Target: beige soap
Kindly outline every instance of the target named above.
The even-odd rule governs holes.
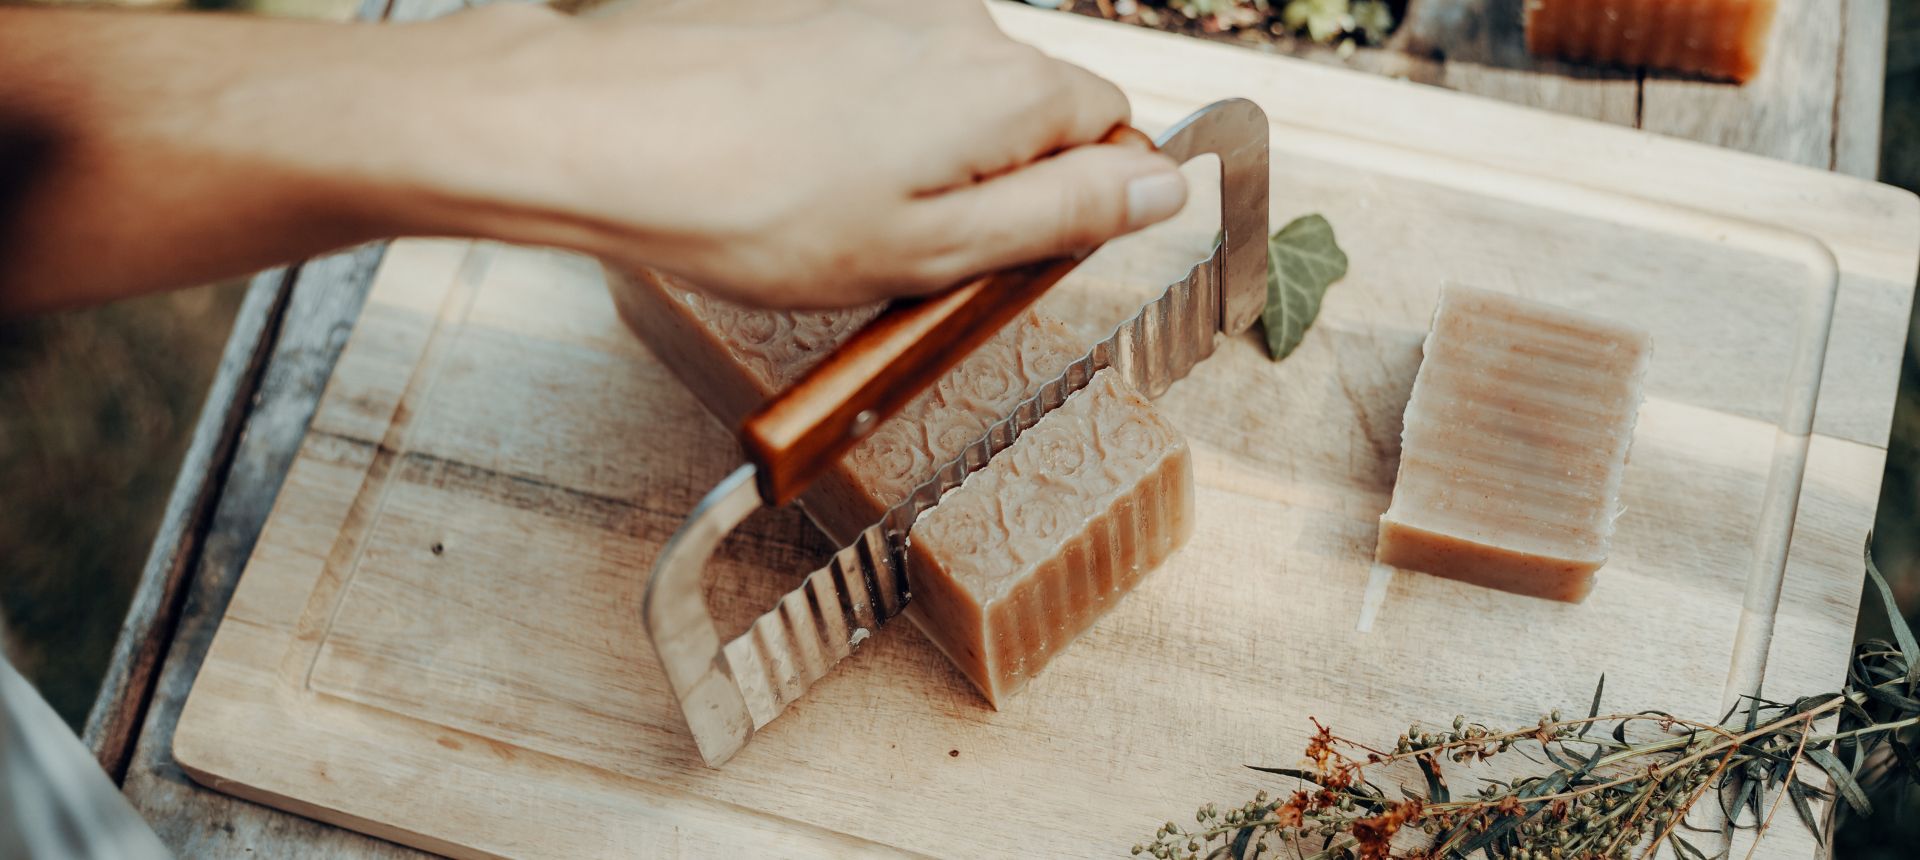
[[[996,707],[1023,687],[1048,661],[1187,540],[1193,528],[1192,462],[1185,441],[1145,400],[1106,370],[920,517],[910,533],[909,573],[924,629]]]
[[[994,704],[999,704],[1181,542],[1191,528],[1191,466],[1184,442],[1145,400],[1103,374],[933,509],[951,514],[924,517],[915,532],[908,614]],[[836,543],[846,543],[1064,369],[1084,347],[1060,321],[1030,312],[1016,319],[817,479],[800,504]],[[732,427],[764,399],[784,388],[876,314],[878,309],[803,313],[750,310],[702,297],[662,274],[646,273],[610,274],[609,283],[623,318],[717,418]],[[1008,514],[996,521],[991,554],[960,539],[965,515],[990,511]]]
[[[1496,292],[1449,285],[1442,292],[1405,416],[1400,465],[1390,505],[1381,520],[1376,557],[1383,563],[1527,595],[1577,603],[1589,593],[1593,574],[1606,560],[1652,343],[1642,330],[1596,316]]]

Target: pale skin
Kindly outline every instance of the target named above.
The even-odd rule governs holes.
[[[381,237],[416,235],[477,237],[579,250],[618,265],[663,268],[728,298],[766,307],[834,307],[935,290],[974,274],[1091,246],[1175,214],[1187,190],[1171,160],[1136,147],[1097,142],[1129,117],[1126,99],[1107,81],[1005,38],[975,0],[785,0],[781,3],[684,0],[631,4],[579,19],[524,5],[489,6],[425,23],[391,26],[323,24],[225,16],[0,8],[0,316],[60,309],[231,276]]]

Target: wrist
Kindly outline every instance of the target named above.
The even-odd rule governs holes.
[[[576,247],[583,227],[571,223],[551,202],[570,165],[567,134],[578,131],[552,119],[553,79],[563,73],[566,56],[578,53],[582,24],[542,6],[504,2],[434,20],[385,28],[392,37],[380,77],[389,83],[380,93],[378,107],[365,112],[379,147],[349,170],[366,193],[349,204],[357,217],[378,225],[384,234],[455,236]]]

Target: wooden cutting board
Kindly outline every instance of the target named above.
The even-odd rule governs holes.
[[[995,11],[1012,33],[1126,86],[1142,126],[1160,126],[1221,95],[1255,97],[1274,119],[1274,224],[1313,211],[1331,219],[1353,263],[1298,353],[1276,366],[1251,335],[1234,341],[1159,402],[1196,449],[1199,527],[1191,543],[1001,711],[993,712],[908,624],[889,626],[721,771],[701,766],[638,623],[643,579],[654,552],[706,489],[739,460],[727,435],[619,324],[593,262],[554,252],[450,241],[407,241],[392,246],[179,722],[174,754],[194,778],[239,795],[420,847],[462,857],[1114,856],[1205,801],[1234,802],[1281,783],[1240,766],[1295,763],[1316,717],[1351,737],[1389,739],[1414,719],[1529,723],[1551,708],[1580,709],[1604,671],[1610,704],[1712,718],[1730,696],[1759,689],[1782,698],[1839,684],[1860,590],[1860,545],[1872,520],[1904,323],[1920,248],[1920,203],[1902,191],[1691,144],[1090,20],[1002,6]],[[1443,279],[1520,292],[1645,324],[1657,345],[1613,560],[1585,605],[1562,606],[1370,566],[1375,520],[1388,503],[1402,409],[1435,293]],[[1180,220],[1106,249],[1046,301],[1090,339],[1183,269],[1213,233],[1204,189]],[[717,614],[737,629],[832,549],[795,513],[759,515],[722,548],[708,585]],[[1761,856],[1809,857],[1812,842],[1791,826],[1771,834]]]

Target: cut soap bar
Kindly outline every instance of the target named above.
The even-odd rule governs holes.
[[[1380,562],[1522,594],[1567,601],[1583,600],[1591,586],[1591,574],[1605,563],[1651,348],[1649,335],[1630,326],[1500,293],[1451,285],[1443,289],[1405,416],[1400,464],[1390,506],[1381,521],[1377,557]]]
[[[1097,385],[1077,394],[981,471],[934,509],[982,510],[984,488],[995,481],[1014,515],[1002,521],[994,555],[975,556],[939,518],[917,549],[908,615],[996,705],[1178,545],[1191,527],[1191,469],[1184,442],[1144,399],[1102,374]],[[815,480],[800,504],[836,544],[845,544],[1064,369],[1085,348],[1060,321],[1029,312],[1017,318]],[[609,284],[622,317],[718,419],[731,427],[878,313],[876,308],[836,312],[779,312],[746,309],[703,297],[660,273],[609,274]],[[1022,448],[1051,466],[1014,459]],[[1003,591],[983,586],[991,578]]]
[[[1637,2],[1633,0],[1527,0],[1525,7],[1525,34],[1529,53],[1587,63],[1668,69],[1742,82],[1754,76],[1761,66],[1777,0],[1709,0]]]
[[[1140,396],[1107,369],[921,516],[910,533],[909,577],[926,631],[996,707],[1019,689],[1060,650],[1185,541],[1193,529],[1192,462],[1183,438]]]

